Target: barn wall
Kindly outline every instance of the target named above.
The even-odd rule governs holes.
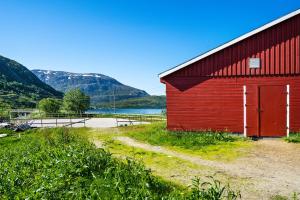
[[[196,77],[170,77],[166,83],[167,103],[167,125],[169,130],[201,130],[205,129],[222,130],[226,129],[233,132],[243,132],[243,85],[249,86],[268,85],[285,85],[290,84],[290,130],[293,132],[300,130],[300,76],[295,76],[293,77],[254,77],[218,78]]]
[[[252,75],[259,76],[300,74],[300,59],[299,54],[300,40],[299,36],[300,30],[300,15],[297,15],[268,29],[254,35],[238,43],[224,49],[184,68],[173,73],[169,76],[183,77],[200,76],[210,77],[254,76]],[[249,69],[248,64],[249,58],[261,58],[261,69]]]

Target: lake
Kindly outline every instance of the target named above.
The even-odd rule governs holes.
[[[125,109],[115,109],[115,114],[137,114],[144,115],[146,114],[151,115],[158,114],[162,114],[162,111],[166,110],[164,109],[133,109],[127,108],[129,109],[123,108]],[[114,110],[112,109],[92,109],[94,110],[90,110],[86,111],[86,113],[91,114],[114,114]]]

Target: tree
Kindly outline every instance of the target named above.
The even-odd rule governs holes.
[[[61,100],[56,99],[52,98],[45,98],[40,101],[39,100],[38,107],[39,109],[47,114],[54,113],[58,113],[59,109],[60,111],[61,104]]]
[[[78,113],[82,113],[87,110],[90,106],[90,97],[86,95],[79,89],[72,89],[65,93],[63,100],[64,108],[64,109],[69,112]]]
[[[10,105],[5,102],[0,98],[0,123],[4,117],[5,120],[5,118],[9,118],[9,113],[11,109]]]

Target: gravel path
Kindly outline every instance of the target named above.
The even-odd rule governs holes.
[[[256,195],[255,200],[258,196],[262,199],[267,199],[272,195],[281,194],[279,195],[291,196],[294,191],[300,193],[300,145],[283,142],[282,140],[262,140],[255,142],[255,146],[246,157],[240,158],[233,162],[227,163],[205,160],[197,156],[189,155],[170,150],[166,148],[139,142],[129,137],[116,137],[115,139],[127,145],[139,148],[180,158],[198,165],[211,167],[216,169],[217,171],[248,180],[251,182],[246,190],[241,192],[245,192],[248,200],[252,193]]]

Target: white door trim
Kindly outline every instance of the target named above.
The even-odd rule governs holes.
[[[244,125],[244,137],[247,137],[247,126],[246,115],[247,117],[246,112],[246,85],[244,85],[243,88],[243,104],[244,118],[244,123],[243,121]]]
[[[286,124],[287,122],[286,126],[287,132],[287,137],[289,137],[290,129],[290,85],[287,85],[286,87],[287,97],[286,102],[287,100],[287,106],[286,110],[287,108],[286,117]]]

